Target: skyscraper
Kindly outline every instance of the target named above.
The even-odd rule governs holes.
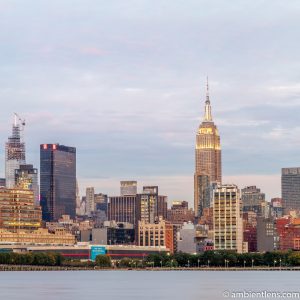
[[[207,198],[211,193],[209,190],[209,186],[214,183],[221,183],[222,179],[221,162],[221,152],[220,137],[216,126],[213,121],[211,111],[211,107],[209,95],[208,82],[207,83],[204,120],[200,125],[196,135],[195,160],[194,189],[194,207],[196,216],[201,216],[203,210],[211,202]]]
[[[25,144],[21,136],[21,132],[24,128],[26,122],[19,118],[16,113],[14,116],[14,122],[12,128],[12,135],[8,138],[8,142],[6,142],[5,149],[5,167],[6,187],[11,188],[15,187],[15,170],[18,169],[21,164],[25,164]]]
[[[91,215],[95,210],[95,194],[94,187],[87,187],[86,190],[86,212],[88,216],[92,216]]]
[[[281,184],[282,192],[282,204],[285,211],[286,213],[290,210],[300,210],[300,169],[299,167],[295,167],[293,168],[282,168]]]
[[[76,148],[55,144],[42,144],[40,147],[40,190],[43,221],[56,221],[64,214],[69,215],[74,219],[76,215]]]
[[[158,193],[158,186],[145,186],[147,187],[143,187],[143,191],[141,194],[137,194],[137,217],[136,219],[140,221],[144,221],[148,223],[154,223],[155,219],[157,216]]]

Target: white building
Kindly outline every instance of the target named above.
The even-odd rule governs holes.
[[[213,208],[214,212],[214,250],[231,250],[236,251],[239,253],[243,253],[243,227],[241,207],[240,191],[236,185],[219,185],[214,191],[214,204]]]

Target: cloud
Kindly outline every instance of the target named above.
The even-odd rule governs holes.
[[[81,53],[84,54],[95,56],[102,56],[107,54],[107,51],[104,50],[96,47],[82,47],[80,50]]]
[[[39,166],[38,143],[55,142],[76,146],[78,150],[78,176],[83,179],[81,188],[101,177],[113,178],[108,180],[101,179],[100,190],[117,191],[119,177],[135,177],[145,181],[161,183],[163,192],[173,198],[187,198],[192,202],[195,134],[203,115],[205,96],[205,80],[208,73],[210,82],[210,94],[214,119],[221,135],[224,175],[238,177],[250,174],[245,183],[258,185],[264,180],[261,174],[277,174],[283,166],[295,165],[299,159],[299,65],[299,32],[299,3],[277,3],[271,6],[264,2],[256,1],[247,4],[238,0],[233,7],[222,0],[219,4],[209,1],[164,1],[154,7],[149,1],[104,1],[88,0],[84,3],[56,0],[46,3],[29,0],[24,4],[11,0],[7,11],[1,12],[0,25],[5,29],[0,32],[2,44],[0,51],[0,138],[4,144],[10,132],[12,112],[16,111],[27,120],[25,135],[29,161]],[[277,190],[280,186],[275,177],[266,177],[274,181]],[[4,161],[1,162],[0,173],[4,174]],[[271,196],[272,191],[267,180],[265,184]],[[2,146],[0,157],[5,152]]]

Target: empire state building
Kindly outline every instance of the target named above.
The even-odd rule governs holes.
[[[209,96],[208,81],[207,86],[204,118],[198,129],[196,136],[195,157],[194,191],[194,203],[195,215],[199,217],[203,214],[203,208],[210,207],[211,196],[211,186],[215,183],[221,183],[222,179],[221,162],[221,153],[220,138],[217,127],[214,123],[212,117],[210,100]]]

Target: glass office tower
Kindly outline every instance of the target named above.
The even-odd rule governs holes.
[[[40,191],[42,211],[42,217],[44,221],[56,221],[63,215],[70,215],[71,218],[75,218],[76,214],[76,148],[55,144],[42,144],[40,147]]]

